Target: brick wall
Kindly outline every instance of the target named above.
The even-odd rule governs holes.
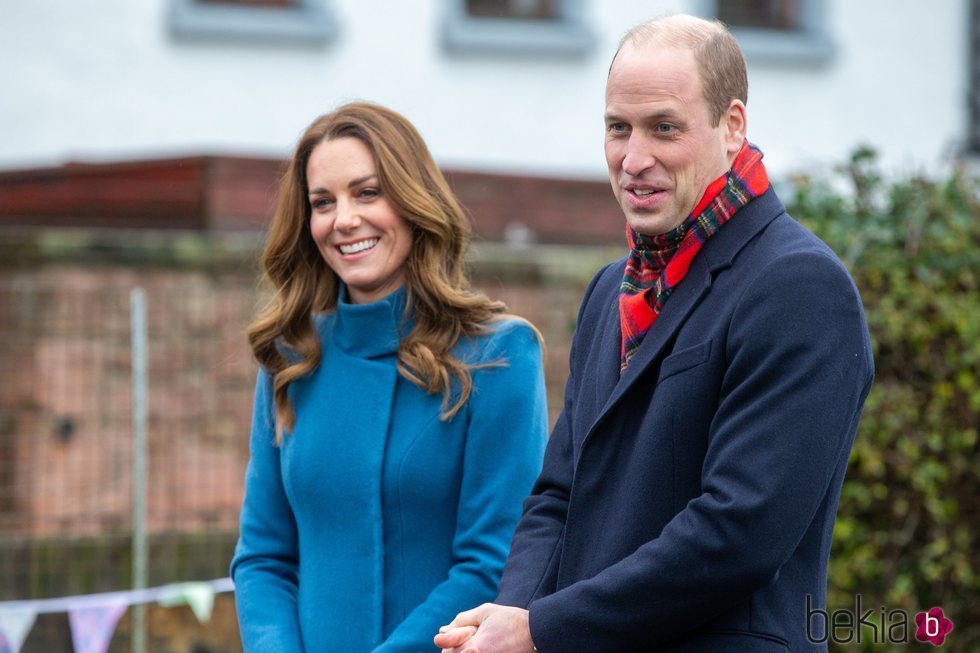
[[[226,157],[191,157],[179,159],[94,165],[74,164],[54,169],[0,173],[0,433],[0,600],[49,597],[131,587],[132,461],[130,294],[134,286],[144,289],[148,311],[148,497],[150,585],[224,576],[234,547],[247,453],[252,389],[256,369],[243,334],[259,300],[256,261],[283,165],[282,161]],[[557,419],[567,367],[568,350],[580,297],[591,275],[603,263],[621,255],[622,218],[605,183],[454,172],[448,178],[473,219],[478,239],[470,258],[474,286],[507,303],[511,312],[528,318],[542,331],[546,346],[545,370],[551,421]],[[201,627],[187,609],[150,608],[148,624],[152,651],[240,652],[232,596],[221,596],[211,623]],[[67,649],[69,637],[65,615],[42,615],[25,643],[24,653]],[[129,651],[129,616],[121,621],[109,651]]]
[[[69,590],[77,592],[115,589],[126,584],[128,539],[132,521],[132,448],[130,291],[138,286],[144,289],[148,312],[149,350],[149,415],[148,526],[152,537],[216,535],[210,549],[197,543],[194,556],[212,560],[210,576],[224,575],[237,525],[247,453],[252,388],[256,369],[244,338],[244,328],[259,302],[254,238],[229,245],[229,236],[156,235],[155,239],[133,239],[130,232],[47,232],[13,236],[0,232],[0,286],[0,367],[8,376],[0,388],[0,584],[21,598],[46,596]],[[541,331],[547,344],[546,372],[551,420],[557,418],[567,366],[569,341],[582,292],[591,272],[612,255],[609,251],[543,247],[523,250],[483,247],[472,258],[474,285],[507,303],[511,312],[529,318]],[[159,583],[188,579],[178,577],[181,546],[159,547],[149,561]]]
[[[192,156],[183,158],[96,164],[75,163],[55,168],[0,172],[0,225],[177,229],[204,231],[263,230],[274,210],[276,190],[285,165],[282,160],[223,156]],[[478,237],[482,240],[590,245],[616,245],[623,241],[624,220],[607,182],[447,170],[447,179],[473,220]]]
[[[54,266],[0,281],[0,295],[13,319],[3,321],[6,359],[0,365],[16,374],[17,383],[6,384],[0,394],[8,459],[6,502],[16,509],[2,516],[5,533],[38,536],[69,533],[78,536],[129,530],[132,489],[132,435],[129,290],[139,284],[145,290],[148,308],[149,356],[148,438],[149,442],[148,527],[154,532],[208,528],[233,529],[240,493],[238,487],[246,448],[240,435],[247,432],[248,394],[255,372],[240,335],[251,308],[253,283],[243,277],[210,277],[197,271],[141,270],[112,266]]]

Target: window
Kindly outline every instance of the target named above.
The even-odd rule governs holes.
[[[746,28],[752,28],[787,31],[797,31],[803,28],[801,20],[800,3],[796,0],[719,0],[717,4],[717,17],[731,27]]]
[[[447,0],[447,11],[443,34],[444,45],[450,50],[460,52],[485,52],[529,55],[581,55],[591,50],[595,39],[584,23],[583,0]]]
[[[980,155],[980,7],[977,2],[971,2],[969,10],[969,76],[967,89],[969,101],[969,123],[968,146],[970,152],[975,155]]]
[[[283,8],[296,7],[298,4],[297,0],[197,0],[198,4],[211,5],[230,5],[276,7]]]
[[[240,39],[276,42],[305,45],[324,43],[336,33],[336,26],[332,17],[326,9],[324,0],[169,0],[171,30],[177,36],[183,38],[203,38]]]
[[[824,19],[825,0],[706,0],[704,14],[721,20],[728,26],[739,41],[748,59],[790,62],[821,63],[828,61],[833,54],[833,46],[825,30]]]
[[[466,13],[473,18],[494,18],[547,21],[560,19],[559,7],[560,3],[556,0],[465,0]]]

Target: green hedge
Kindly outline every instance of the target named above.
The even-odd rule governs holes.
[[[921,177],[885,179],[871,149],[861,148],[831,179],[796,178],[790,212],[827,242],[844,260],[860,289],[867,314],[876,363],[876,380],[867,402],[843,488],[831,559],[828,612],[841,608],[853,611],[857,593],[879,622],[882,607],[908,611],[910,640],[913,647],[930,647],[915,641],[914,613],[940,605],[955,626],[942,649],[953,652],[980,651],[980,544],[975,540],[980,526],[980,454],[977,443],[980,420],[980,204],[977,180],[958,168],[937,181]],[[878,652],[910,650],[901,645],[870,641],[875,632],[862,626],[862,644],[837,645],[836,650]],[[886,617],[886,626],[899,618]]]

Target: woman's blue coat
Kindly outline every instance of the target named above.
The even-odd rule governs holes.
[[[403,321],[406,292],[402,289],[376,304],[357,305],[339,301],[337,309],[317,319],[323,358],[316,372],[290,386],[298,419],[281,447],[274,446],[275,414],[268,374],[258,373],[240,538],[231,567],[245,651],[380,653],[437,651],[431,641],[439,626],[449,622],[457,612],[493,599],[522,503],[539,471],[547,434],[546,405],[540,346],[532,329],[523,321],[507,320],[494,324],[488,334],[463,341],[455,350],[457,358],[472,363],[505,363],[473,370],[473,396],[452,420],[441,421],[442,394],[430,395],[400,375],[396,369],[398,340],[411,326]]]

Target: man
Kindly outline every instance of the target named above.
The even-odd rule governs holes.
[[[631,255],[600,270],[585,293],[572,348],[564,408],[549,443],[542,472],[526,502],[495,603],[462,613],[435,638],[436,645],[456,653],[562,653],[619,651],[750,652],[821,650],[807,638],[807,609],[825,604],[827,564],[838,498],[861,409],[874,371],[860,298],[847,272],[827,247],[790,218],[769,185],[759,152],[745,141],[747,81],[744,60],[734,39],[721,24],[675,15],[638,26],[625,37],[611,67],[606,88],[605,151],[613,190],[626,216]]]

